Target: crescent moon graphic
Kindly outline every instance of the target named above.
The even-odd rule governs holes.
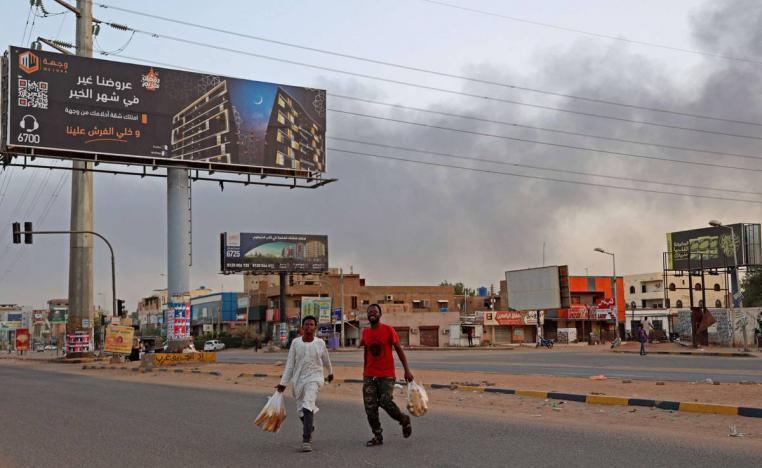
[[[263,102],[263,98],[264,97],[260,96],[257,98],[259,99],[254,102],[255,105],[261,105]]]

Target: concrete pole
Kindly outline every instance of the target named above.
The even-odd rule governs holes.
[[[191,255],[190,249],[191,245],[190,192],[188,171],[184,169],[170,168],[167,173],[167,290],[169,303],[176,302],[176,298],[182,298],[189,290],[190,263]]]
[[[66,328],[67,334],[82,330],[89,332],[91,343],[94,343],[93,328],[93,240],[91,234],[75,234],[70,236],[68,303],[69,316]],[[72,164],[73,169],[71,177],[71,198],[70,231],[93,231],[93,185],[92,172],[87,171],[93,164],[74,160]],[[78,56],[92,57],[92,0],[77,0],[77,7],[79,11],[76,22],[76,52]],[[67,357],[79,357],[86,353],[67,353]],[[88,326],[83,326],[83,321],[87,320]]]

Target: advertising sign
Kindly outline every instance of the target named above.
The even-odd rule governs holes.
[[[252,233],[231,232],[221,234],[222,245],[221,252],[221,269],[224,273],[247,272],[293,272],[320,273],[328,270],[328,246],[327,235]]]
[[[134,335],[134,330],[131,326],[109,325],[106,330],[105,343],[105,351],[107,352],[125,354],[130,354]]]
[[[7,129],[4,144],[8,150],[33,149],[36,155],[59,152],[97,154],[100,161],[146,165],[158,160],[173,161],[175,165],[243,173],[294,174],[321,173],[325,171],[326,92],[322,90],[189,72],[144,65],[131,64],[20,48],[11,46],[9,54]]]
[[[485,311],[483,314],[484,320],[484,325],[514,326],[533,325],[537,325],[537,313],[534,311]]]
[[[301,316],[302,318],[309,315],[316,317],[319,324],[331,324],[331,297],[302,297],[301,302]]]
[[[30,348],[30,336],[28,328],[17,328],[15,334],[15,346],[16,350],[24,350],[28,351]]]
[[[190,336],[191,312],[190,304],[180,303],[170,303],[167,310],[167,340],[179,340],[184,339]]]
[[[47,310],[34,310],[32,314],[33,320],[33,324],[38,325],[36,324],[41,324],[45,322],[47,318],[48,312]]]
[[[549,266],[547,267],[508,271],[505,273],[508,291],[508,305],[510,309],[519,310],[558,309],[569,305],[568,267],[564,266]]]
[[[19,312],[20,313],[14,313],[8,312],[6,315],[5,328],[14,329],[20,329],[23,325],[23,314]]]
[[[68,316],[67,309],[55,308],[48,313],[48,319],[49,323],[54,324],[61,324],[66,323]]]
[[[678,269],[700,268],[703,264],[703,268],[721,268],[733,266],[736,258],[739,265],[756,265],[760,264],[759,253],[759,236],[760,226],[756,224],[734,224],[726,226],[709,227],[685,231],[667,233],[668,269]]]

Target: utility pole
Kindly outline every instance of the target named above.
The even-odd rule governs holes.
[[[89,332],[91,344],[93,341],[93,240],[91,234],[72,234],[70,239],[68,302],[69,317],[67,324],[67,335],[80,331]],[[74,160],[72,164],[71,184],[71,202],[70,231],[93,231],[93,175],[90,171],[92,163]],[[92,31],[92,0],[77,0],[76,37],[76,55],[86,57],[92,57],[93,42]],[[90,353],[67,353],[67,357],[79,357]]]

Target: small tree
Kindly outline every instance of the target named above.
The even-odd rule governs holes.
[[[744,293],[743,304],[748,307],[758,307],[762,306],[762,270],[755,270],[755,271],[748,273],[742,282],[741,287]]]

